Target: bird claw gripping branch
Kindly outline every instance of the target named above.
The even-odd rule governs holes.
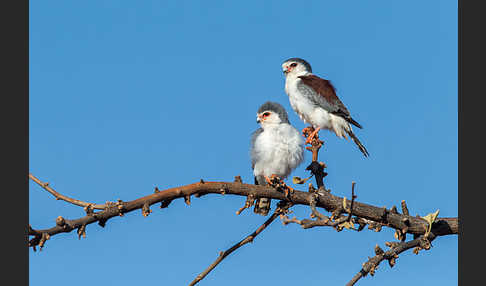
[[[286,184],[282,179],[275,175],[272,175],[270,178],[266,177],[265,178],[268,184],[273,187],[280,191],[283,191],[287,199],[288,198],[289,199],[290,198],[290,194],[294,192],[294,189]]]

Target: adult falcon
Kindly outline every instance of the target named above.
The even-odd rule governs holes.
[[[269,178],[275,175],[281,179],[286,178],[297,166],[301,164],[304,158],[304,147],[303,140],[299,133],[289,122],[287,113],[283,106],[275,102],[267,102],[260,106],[257,112],[257,122],[261,127],[252,134],[250,148],[250,154],[252,167],[255,178],[255,184],[264,185],[271,180]],[[254,213],[263,215],[267,215],[270,209],[270,204],[271,200],[268,198],[258,198],[255,203]]]
[[[350,124],[362,129],[362,126],[351,117],[348,110],[336,95],[336,91],[330,81],[319,77],[313,74],[310,64],[306,61],[300,58],[290,58],[282,64],[283,71],[286,77],[285,90],[289,98],[290,104],[294,110],[305,123],[311,124],[314,130],[308,137],[305,143],[310,143],[320,129],[327,129],[335,133],[338,137],[347,139],[346,133],[351,137],[365,157],[369,157],[369,153],[353,132]]]

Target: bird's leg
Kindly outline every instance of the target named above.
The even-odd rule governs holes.
[[[318,133],[321,128],[319,127],[313,131],[312,132],[307,138],[306,142],[304,143],[307,144],[311,143],[314,138]]]
[[[286,197],[288,198],[289,196],[289,194],[294,193],[294,189],[291,187],[285,184],[286,183],[282,181],[282,183],[284,186],[284,192]]]
[[[270,177],[266,176],[264,176],[264,177],[266,181],[269,185],[274,186],[278,184],[281,180],[276,174],[272,174]]]
[[[264,177],[266,181],[269,185],[273,185],[273,181],[272,180],[274,176],[275,175],[272,175],[272,179],[271,180],[268,176],[264,176]]]

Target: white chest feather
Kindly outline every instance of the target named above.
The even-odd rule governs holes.
[[[310,124],[315,128],[319,127],[322,129],[327,129],[335,132],[338,137],[345,136],[345,130],[350,130],[350,125],[342,118],[327,111],[329,109],[328,103],[317,94],[309,87],[303,84],[299,78],[293,77],[288,77],[286,80],[285,91],[289,97],[290,105],[304,122]]]
[[[299,87],[300,79],[296,78],[287,78],[286,83],[285,90],[288,95],[291,106],[298,115],[299,115],[300,119],[307,123],[313,124],[312,117],[311,119],[310,115],[314,110],[317,106],[313,104],[311,96],[312,96],[311,91],[307,92],[302,92],[301,87]]]
[[[295,128],[288,124],[279,124],[274,127],[268,127],[259,135],[255,141],[252,152],[252,157],[255,162],[254,171],[254,176],[270,176],[274,174],[282,178],[287,177],[303,160],[304,153],[302,137]]]

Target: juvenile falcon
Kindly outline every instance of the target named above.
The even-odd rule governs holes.
[[[266,102],[258,108],[257,117],[257,122],[261,127],[252,134],[250,148],[250,154],[252,167],[255,178],[255,184],[265,185],[269,179],[270,176],[275,175],[282,179],[286,178],[304,159],[304,147],[303,140],[298,131],[290,124],[287,113],[283,106],[275,102]],[[267,198],[258,198],[255,203],[254,212],[263,215],[267,215],[270,209],[271,200]]]
[[[351,117],[348,110],[336,95],[336,91],[330,81],[321,78],[313,74],[310,64],[305,60],[298,58],[290,58],[282,64],[283,71],[286,77],[285,90],[289,98],[291,106],[303,121],[312,125],[314,130],[309,136],[305,143],[310,143],[314,136],[318,133],[320,129],[327,129],[333,131],[338,137],[347,139],[346,134],[351,137],[365,157],[369,156],[369,153],[353,132],[350,123],[361,129],[363,127]]]

